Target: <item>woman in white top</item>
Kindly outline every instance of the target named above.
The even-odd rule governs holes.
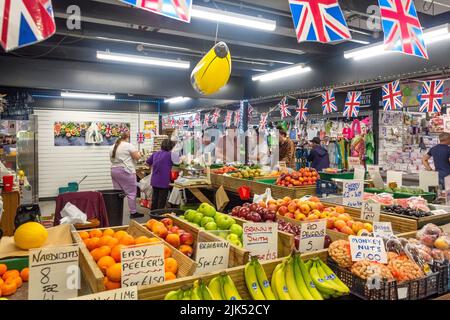
[[[129,141],[129,133],[122,133],[121,137],[116,142],[110,149],[111,171],[111,175],[114,189],[121,190],[126,194],[130,211],[130,217],[131,219],[143,217],[145,215],[136,213],[136,195],[137,191],[136,168],[135,170],[136,162],[141,156],[138,150]]]

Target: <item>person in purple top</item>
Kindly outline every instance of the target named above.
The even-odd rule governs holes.
[[[321,146],[321,142],[319,137],[315,137],[311,140],[311,144],[312,148],[308,157],[307,161],[311,163],[311,167],[315,169],[319,172],[325,169],[330,167],[330,163],[328,151],[323,147]]]
[[[175,143],[166,138],[161,145],[161,150],[151,155],[146,162],[150,166],[152,174],[151,181],[151,185],[153,189],[152,201],[151,208],[152,210],[165,208],[166,206],[168,195],[170,189],[169,187],[171,180],[171,170],[173,165],[179,163],[178,156],[174,153],[171,152],[175,145]]]

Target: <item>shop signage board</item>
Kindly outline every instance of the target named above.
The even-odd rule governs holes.
[[[278,248],[278,223],[243,223],[243,245],[244,249],[250,251],[250,255],[254,256],[258,256],[258,260],[271,260],[277,258]]]
[[[138,300],[138,291],[137,286],[129,287],[106,291],[88,295],[78,297],[70,300]]]
[[[352,261],[356,261],[367,260],[380,263],[387,263],[387,256],[383,239],[377,237],[355,236],[349,236],[351,256],[352,256]]]
[[[216,271],[223,270],[228,268],[229,256],[229,249],[230,243],[227,241],[214,241],[206,242],[198,241],[196,251],[196,261],[197,265],[195,275],[203,274]],[[199,239],[203,238],[201,237],[202,232],[199,233]]]
[[[373,202],[367,201],[369,202],[364,202],[362,207],[361,214],[361,219],[368,220],[372,222],[375,222],[380,220],[380,218],[381,204],[377,202]]]
[[[365,179],[365,175],[366,171],[364,167],[365,166],[356,166],[354,169],[354,180],[360,180],[364,181]]]
[[[297,248],[300,253],[312,252],[313,251],[321,250],[324,248],[324,244],[326,232],[327,221],[325,220],[320,220],[312,222],[305,222],[301,224],[300,228],[300,232],[299,247]]]
[[[360,208],[362,205],[362,201],[364,189],[364,182],[362,181],[353,180],[343,181],[343,205],[346,206]]]
[[[359,157],[348,157],[348,162],[349,170],[350,170],[356,167],[356,166],[360,166],[361,165],[361,161]]]
[[[429,191],[429,187],[434,187],[439,186],[439,175],[437,171],[428,171],[423,170],[419,171],[419,187],[423,190],[427,192]]]
[[[394,182],[396,183],[398,187],[400,187],[402,186],[402,182],[403,172],[401,171],[396,171],[388,170],[387,173],[387,181],[386,179],[387,184]]]
[[[80,286],[79,255],[79,245],[71,245],[69,246],[60,246],[37,249],[31,249],[29,252],[29,277],[28,300],[64,300],[77,297]]]
[[[124,248],[121,251],[121,258],[122,274],[121,279],[122,287],[126,287],[144,285],[148,285],[157,283],[161,283],[165,281],[164,245],[161,243],[156,243],[151,245],[135,246]]]
[[[392,225],[391,222],[374,222],[373,225],[373,233],[375,237],[389,237],[393,235]]]

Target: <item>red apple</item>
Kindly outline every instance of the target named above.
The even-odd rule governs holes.
[[[173,226],[169,228],[169,232],[172,233],[177,233],[177,235],[180,229],[178,226]]]
[[[278,213],[283,216],[287,215],[285,214],[288,213],[288,208],[286,206],[282,206],[278,209]]]
[[[183,245],[192,245],[194,243],[194,239],[191,233],[190,233],[187,232],[180,235],[180,244]]]
[[[241,208],[240,206],[237,206],[233,208],[232,211],[232,216],[238,216],[239,214],[239,212]]]
[[[172,219],[168,218],[164,218],[160,221],[167,227],[165,228],[169,229],[173,226],[173,222]]]
[[[290,212],[289,212],[285,214],[285,218],[286,217],[294,219],[294,214]]]
[[[250,211],[256,211],[258,209],[258,205],[256,203],[252,203],[249,208],[250,208]]]

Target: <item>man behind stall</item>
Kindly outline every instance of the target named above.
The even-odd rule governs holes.
[[[312,148],[308,157],[308,162],[311,162],[311,167],[315,169],[319,172],[324,170],[325,169],[330,167],[330,163],[328,151],[323,147],[321,146],[321,142],[319,137],[315,137],[309,142],[311,142],[311,146]]]
[[[450,173],[450,133],[441,133],[439,136],[440,143],[429,150],[427,154],[423,157],[422,161],[424,166],[427,171],[433,171],[429,163],[429,159],[433,158],[435,169],[439,174],[439,183],[443,189],[445,186],[445,179]]]
[[[282,130],[279,130],[279,161],[283,161],[286,162],[286,166],[290,168],[295,168],[295,145],[293,141],[288,137],[286,131]]]

